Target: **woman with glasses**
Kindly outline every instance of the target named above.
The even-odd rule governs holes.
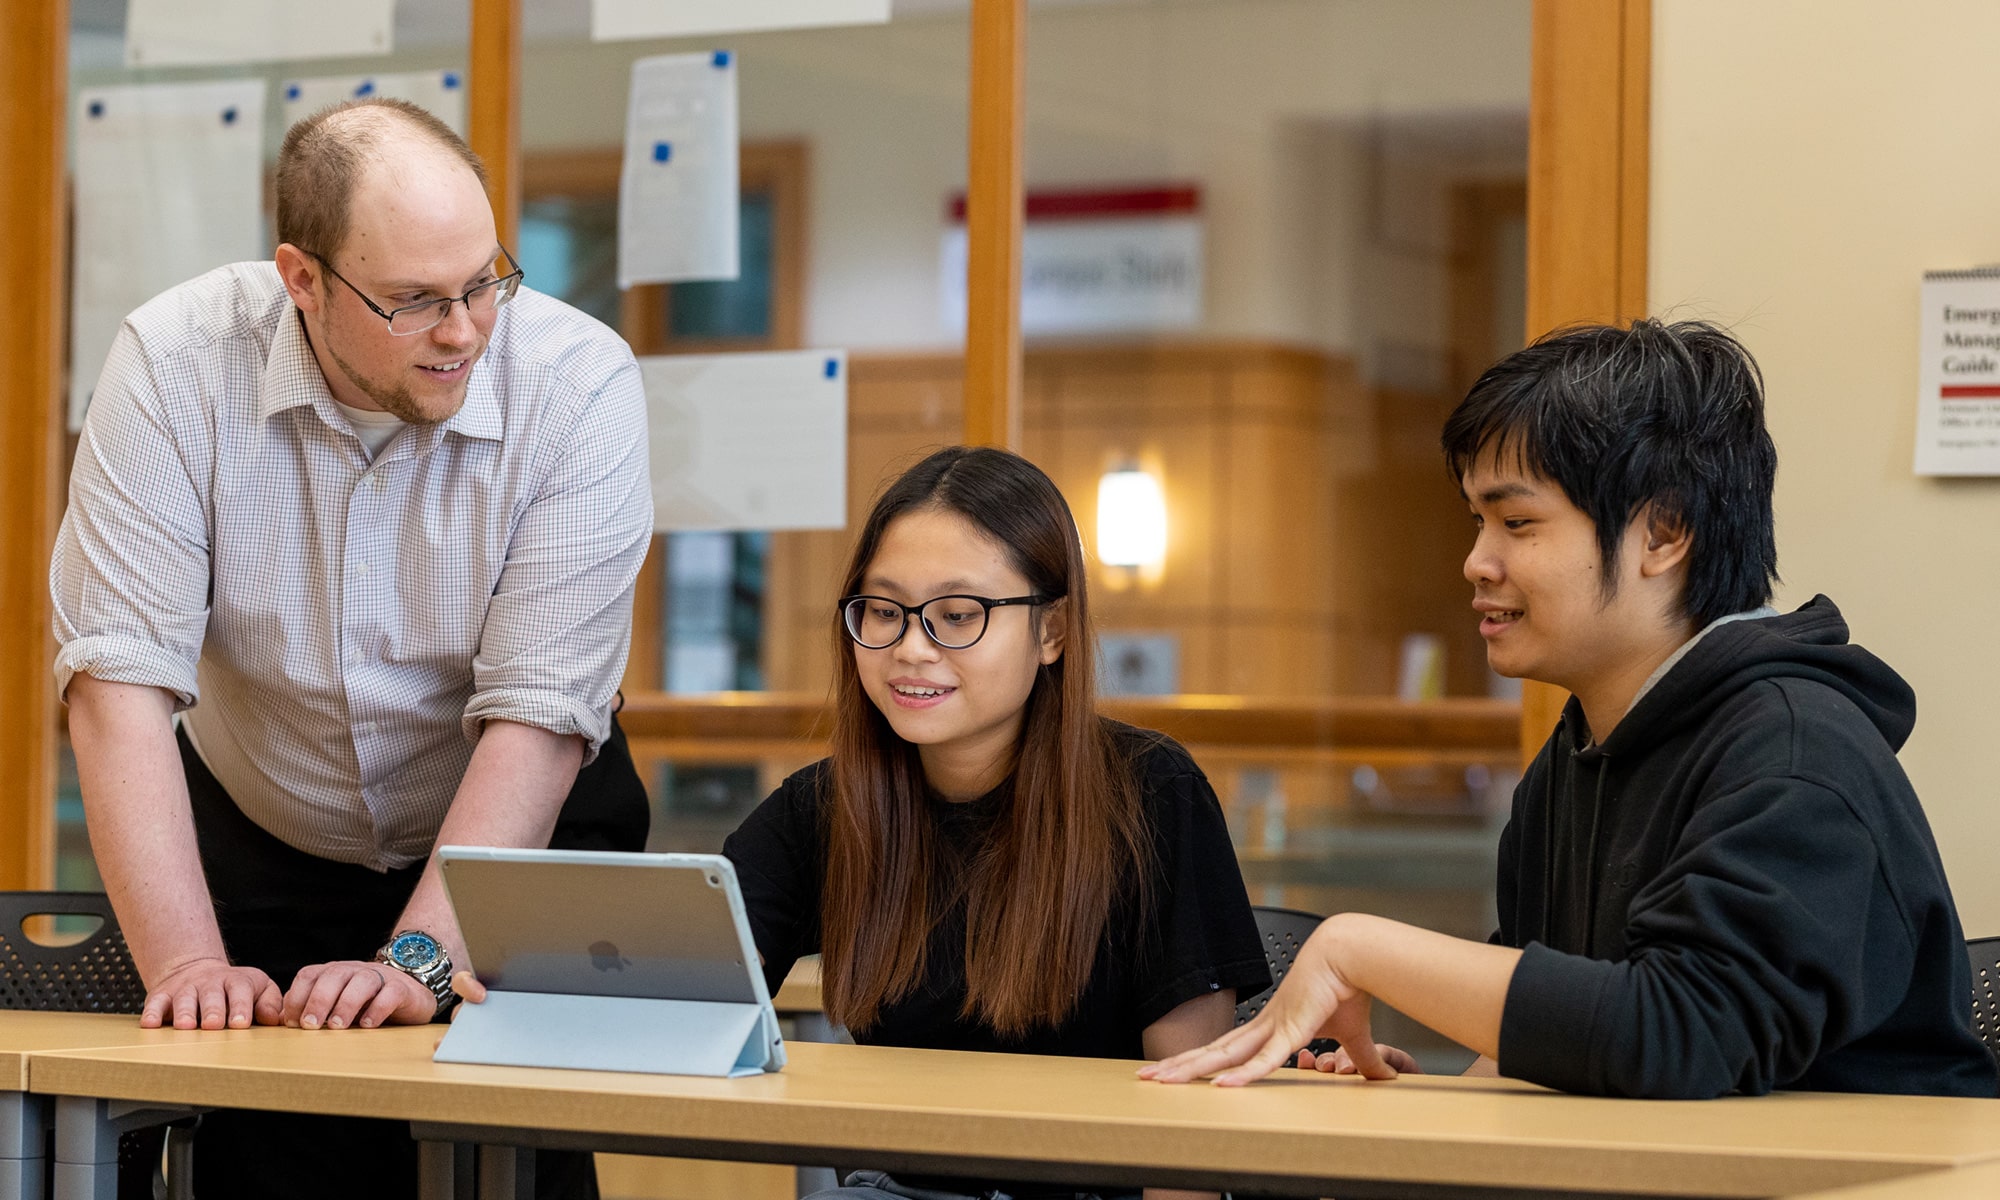
[[[1006,451],[956,447],[936,452],[898,479],[877,502],[855,545],[831,624],[837,659],[832,756],[790,777],[727,840],[770,986],[775,990],[800,956],[820,952],[826,1013],[864,1044],[1155,1060],[1202,1044],[1232,1027],[1236,1000],[1269,984],[1259,937],[1214,792],[1185,751],[1166,737],[1106,720],[1095,713],[1094,653],[1080,538],[1063,496],[1036,466]],[[856,1173],[830,1196],[932,1193],[1071,1197],[1100,1189]]]

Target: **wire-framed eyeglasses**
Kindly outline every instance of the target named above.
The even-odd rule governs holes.
[[[996,599],[970,595],[945,595],[911,606],[873,595],[854,595],[839,601],[843,624],[852,642],[866,649],[881,650],[895,645],[906,635],[911,615],[917,616],[931,642],[944,649],[966,649],[978,642],[987,629],[992,608],[1017,605],[1037,606],[1048,602],[1047,598],[1035,595]]]
[[[464,304],[469,314],[477,316],[494,311],[514,296],[526,274],[503,245],[494,264],[496,271],[503,260],[508,270],[492,280],[476,285],[461,296],[435,299],[385,310],[337,271],[328,260],[315,253],[311,254],[335,278],[356,294],[370,310],[387,322],[390,334],[397,336],[411,336],[428,331],[446,320],[454,304]]]

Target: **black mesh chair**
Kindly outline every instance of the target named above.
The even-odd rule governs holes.
[[[50,892],[0,892],[0,1010],[33,1010],[63,1012],[140,1013],[146,992],[107,897],[100,893]],[[89,917],[101,921],[98,928],[70,945],[43,945],[28,938],[23,925],[31,918],[44,915]]]
[[[1264,944],[1263,949],[1272,979],[1272,986],[1238,1003],[1236,1010],[1236,1024],[1241,1026],[1261,1011],[1289,969],[1299,949],[1325,918],[1310,913],[1277,907],[1253,906],[1253,914]]]
[[[1972,1016],[1975,1031],[1990,1052],[2000,1059],[2000,937],[1968,940],[1967,949],[1971,971],[1972,995]]]
[[[1267,965],[1273,980],[1271,987],[1238,1003],[1236,1010],[1236,1024],[1241,1025],[1253,1018],[1266,1004],[1290,968],[1300,948],[1324,919],[1318,915],[1279,907],[1253,906],[1253,914],[1262,937]],[[1316,1055],[1338,1050],[1338,1040],[1316,1037],[1305,1046]]]
[[[139,1014],[146,992],[107,896],[101,893],[55,892],[0,892],[0,1010]],[[196,1117],[172,1124],[139,1129],[120,1134],[118,1200],[151,1200],[158,1193],[187,1196],[191,1170],[189,1143]],[[25,926],[30,919],[43,916],[82,916],[102,922],[81,939],[67,945],[45,945],[28,937]],[[164,1146],[173,1165],[164,1178],[156,1178]]]

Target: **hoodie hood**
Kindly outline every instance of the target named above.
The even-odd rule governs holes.
[[[1756,681],[1772,678],[1800,678],[1831,687],[1854,703],[1894,751],[1899,751],[1915,727],[1916,705],[1914,690],[1892,668],[1870,652],[1849,642],[1849,629],[1834,602],[1820,594],[1796,611],[1771,617],[1734,621],[1713,628],[1638,701],[1597,750],[1614,757],[1636,753],[1669,738],[1690,722],[1702,720],[1717,704]]]

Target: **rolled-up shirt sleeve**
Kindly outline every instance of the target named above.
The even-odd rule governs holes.
[[[585,407],[572,438],[564,439],[549,475],[517,519],[473,663],[474,691],[463,715],[467,736],[475,739],[483,722],[499,718],[585,738],[587,764],[609,734],[611,707],[630,651],[633,587],[653,534],[645,402],[637,365],[628,356]]]
[[[137,336],[128,325],[118,333],[93,396],[78,444],[69,493],[50,568],[55,634],[60,648],[55,663],[56,687],[62,697],[77,671],[107,682],[145,685],[172,691],[180,708],[198,701],[197,667],[207,623],[210,569],[209,538],[198,465],[187,461],[187,441],[178,435]]]

